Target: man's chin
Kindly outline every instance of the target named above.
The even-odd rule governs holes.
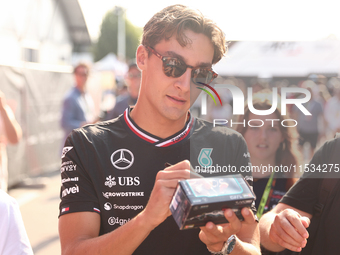
[[[164,116],[168,119],[172,121],[177,121],[181,119],[185,119],[189,110],[190,109],[168,109],[164,114]]]

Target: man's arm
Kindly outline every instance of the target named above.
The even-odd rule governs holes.
[[[7,140],[11,143],[14,144],[18,143],[22,135],[22,131],[14,116],[14,115],[10,107],[7,105],[4,94],[0,91],[0,114],[2,118],[4,125],[5,132]]]
[[[131,220],[117,229],[99,237],[100,223],[100,215],[93,212],[83,212],[66,214],[61,216],[59,220],[59,230],[62,252],[63,255],[70,254],[74,255],[81,254],[132,254],[136,248],[140,245],[153,229],[163,222],[171,213],[169,209],[169,205],[179,180],[188,179],[190,176],[190,165],[189,161],[183,161],[175,165],[169,167],[158,173],[156,179],[155,184],[148,203],[144,210]]]
[[[226,240],[232,235],[236,235],[236,243],[232,253],[236,255],[239,254],[245,255],[248,254],[261,254],[260,249],[260,240],[258,223],[255,220],[254,214],[251,210],[247,208],[243,208],[241,212],[244,218],[243,222],[240,221],[231,209],[225,210],[225,217],[229,222],[228,224],[216,225],[211,222],[207,222],[206,226],[201,228],[200,237],[201,241],[204,242],[209,250],[217,252],[221,250]]]
[[[63,255],[70,254],[126,254],[132,254],[135,249],[137,248],[153,229],[144,218],[143,213],[139,214],[133,219],[114,231],[101,236],[99,236],[100,224],[100,215],[94,212],[79,212],[77,213],[72,213],[61,216],[59,220],[59,231],[62,253]]]
[[[302,211],[283,203],[279,203],[274,209],[267,213],[262,216],[260,222],[260,226],[261,244],[267,249],[273,251],[281,251],[286,248],[290,250],[300,252],[302,248],[306,246],[308,236],[309,236],[307,229],[310,223],[310,219],[312,218],[312,215],[308,213]]]

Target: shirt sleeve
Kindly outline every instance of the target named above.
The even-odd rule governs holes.
[[[62,161],[60,170],[61,174],[61,185],[60,198],[61,200],[59,208],[59,216],[69,213],[87,211],[100,213],[99,204],[94,185],[86,168],[88,156],[86,154],[88,147],[87,140],[82,138],[81,131],[77,130],[72,132],[66,140],[62,153]]]

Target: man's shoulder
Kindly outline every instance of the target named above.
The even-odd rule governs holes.
[[[81,136],[86,138],[87,139],[107,139],[107,135],[110,134],[117,134],[123,132],[125,130],[121,122],[119,117],[109,120],[100,122],[93,124],[89,124],[79,128],[73,130],[71,134],[71,135],[76,136]]]
[[[330,157],[335,153],[339,154],[340,148],[340,134],[338,133],[335,137],[331,139],[326,141],[318,150],[317,153],[319,154],[323,154],[320,156],[324,157]],[[340,157],[338,157],[339,162],[340,164]],[[325,158],[323,159],[327,160]]]
[[[235,130],[228,127],[219,125],[215,125],[207,120],[197,119],[195,125],[194,131],[193,131],[191,140],[191,144],[195,144],[195,146],[204,145],[210,145],[216,148],[221,148],[221,151],[228,150],[228,155],[237,155],[233,153],[241,150],[243,154],[247,154],[248,156],[248,151],[246,143],[243,137],[240,133]]]
[[[104,121],[101,121],[94,124],[89,124],[84,126],[83,128],[89,132],[92,132],[98,135],[98,132],[108,132],[121,127],[121,121],[119,117],[116,118]]]

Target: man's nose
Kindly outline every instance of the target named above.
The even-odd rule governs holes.
[[[176,85],[178,88],[184,91],[186,91],[190,90],[191,78],[191,68],[187,68],[186,72],[181,76],[177,78]]]

